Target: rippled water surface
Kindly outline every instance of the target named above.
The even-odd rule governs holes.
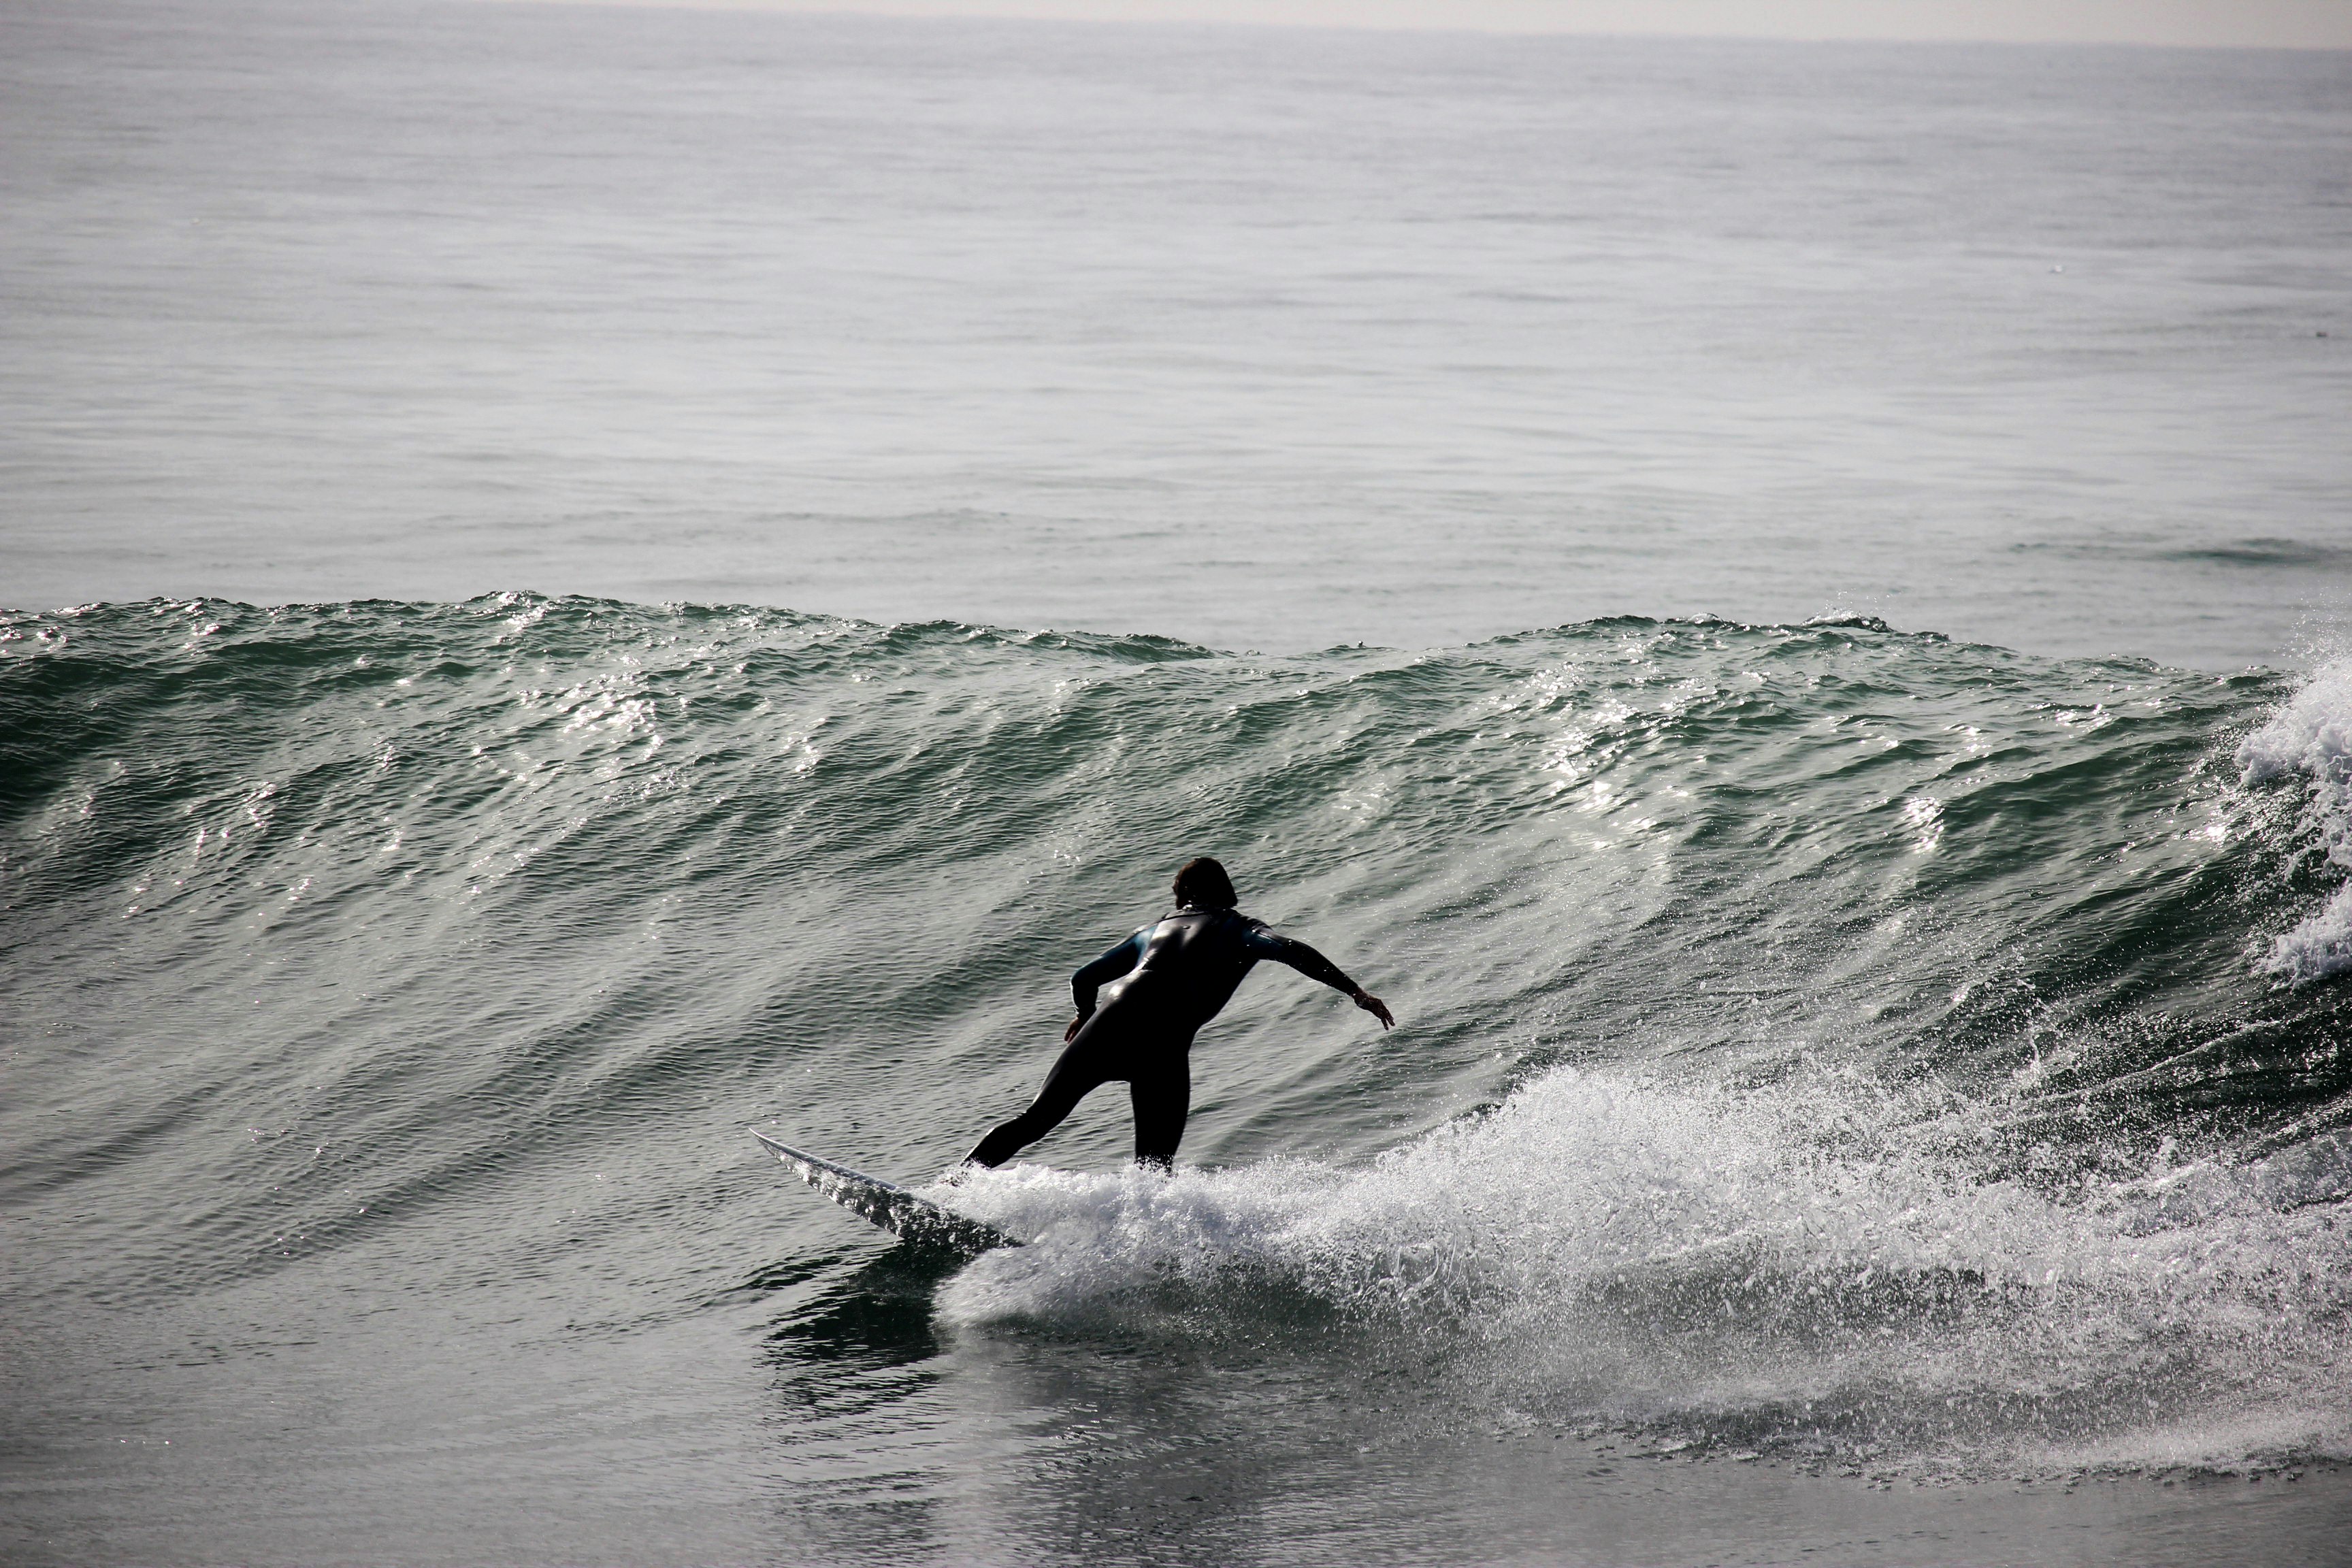
[[[2351,588],[2352,54],[1757,44],[892,21],[614,7],[94,0],[0,15],[0,384],[8,501],[0,603],[23,607],[205,594],[255,602],[461,598],[512,589],[1176,637],[1216,647],[1439,646],[1627,612],[1784,622],[1839,611],[2051,655],[2133,654],[2215,669],[2292,660]]]

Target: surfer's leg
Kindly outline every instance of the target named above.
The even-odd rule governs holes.
[[[1170,1171],[1184,1130],[1189,1110],[1189,1061],[1180,1053],[1171,1061],[1135,1072],[1129,1081],[1135,1127],[1135,1159],[1139,1163]]]
[[[993,1128],[967,1156],[967,1163],[991,1167],[1000,1166],[1026,1146],[1040,1140],[1066,1119],[1086,1095],[1109,1079],[1102,1066],[1105,1053],[1083,1034],[1057,1060],[1032,1104],[1017,1116]]]

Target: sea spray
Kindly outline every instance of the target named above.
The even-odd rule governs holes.
[[[977,1173],[938,1194],[1034,1239],[1026,1248],[986,1256],[941,1289],[941,1319],[962,1331],[1240,1343],[1342,1335],[1360,1355],[1429,1367],[1423,1413],[1441,1423],[1518,1412],[1554,1425],[1624,1426],[1696,1451],[1862,1456],[1878,1463],[1985,1472],[2076,1451],[2158,1462],[2187,1430],[2262,1425],[2283,1451],[2352,1458],[2352,1432],[2335,1398],[2352,1359],[2352,1236],[2317,1189],[2245,1190],[2241,1201],[2175,1224],[2144,1189],[2082,1183],[2051,1193],[1969,1168],[1935,1127],[1885,1128],[1887,1152],[1857,1157],[1838,1148],[1851,1113],[1816,1083],[1735,1095],[1561,1068],[1526,1087],[1493,1112],[1448,1126],[1354,1171],[1294,1160],[1215,1172],[1077,1176],[1028,1165]]]
[[[2315,853],[2339,872],[2352,872],[2352,661],[2340,661],[2322,667],[2260,728],[2243,741],[2236,752],[2245,786],[2252,788],[2299,778],[2307,792],[2302,827]],[[2258,961],[2262,968],[2294,984],[2320,980],[2352,970],[2352,882],[2347,882],[2314,911],[2269,943]]]

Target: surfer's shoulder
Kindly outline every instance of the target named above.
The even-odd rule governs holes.
[[[1231,910],[1231,918],[1244,945],[1252,948],[1267,949],[1283,945],[1284,940],[1265,921]]]

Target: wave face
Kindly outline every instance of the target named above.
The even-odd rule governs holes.
[[[1260,974],[1198,1049],[1191,1165],[1170,1181],[1118,1171],[1126,1112],[1108,1093],[1024,1164],[972,1180],[953,1201],[1037,1242],[983,1258],[939,1288],[933,1324],[961,1348],[994,1340],[1275,1347],[1348,1377],[1407,1367],[1383,1408],[1410,1419],[1627,1426],[1694,1451],[1910,1467],[2233,1465],[2352,1454],[2340,1394],[2352,1375],[2352,1063],[2347,1057],[2347,676],[2194,675],[2140,662],[2052,662],[1857,622],[1774,627],[1621,617],[1423,654],[1356,647],[1272,659],[1165,641],[509,595],[451,605],[154,603],[0,618],[0,799],[12,1051],[0,1197],[32,1220],[13,1300],[28,1314],[307,1291],[363,1268],[545,1312],[545,1254],[634,1260],[596,1286],[619,1319],[692,1316],[748,1248],[839,1257],[830,1213],[779,1237],[773,1176],[731,1161],[743,1121],[771,1120],[877,1171],[937,1171],[1034,1086],[1066,1003],[1060,977],[1159,909],[1168,871],[1199,851],[1234,866],[1249,910],[1308,936],[1388,997],[1405,1026],[1389,1038],[1287,973]],[[629,1172],[629,1195],[583,1209],[589,1169]]]

